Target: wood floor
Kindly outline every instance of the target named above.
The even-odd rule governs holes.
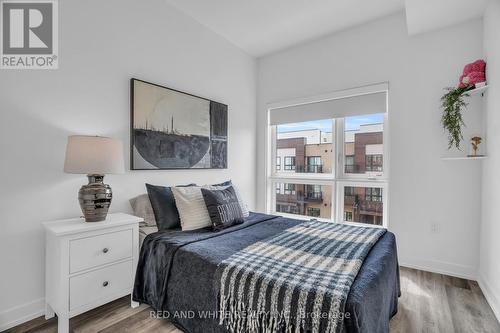
[[[500,325],[476,282],[428,272],[405,268],[401,268],[401,284],[402,294],[398,306],[398,312],[391,320],[391,332],[405,333],[418,332],[483,332],[500,333]]]
[[[391,332],[403,333],[422,332],[437,332],[441,333],[454,332],[487,332],[496,333],[500,332],[500,326],[476,282],[407,268],[401,268],[402,295],[399,301],[398,313],[391,321]],[[129,332],[142,333],[147,332],[170,333],[182,333],[166,320],[154,319],[150,317],[150,308],[144,305],[134,309],[130,308],[129,296],[95,309],[70,320],[70,330],[74,332],[93,332],[112,333],[116,332],[125,333]],[[10,333],[57,333],[57,319],[46,320],[41,317],[6,331]]]

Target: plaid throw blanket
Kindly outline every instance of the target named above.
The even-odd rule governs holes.
[[[292,227],[273,237],[256,243],[234,254],[220,264],[216,274],[220,289],[220,325],[225,324],[227,329],[234,333],[247,332],[341,332],[343,325],[345,303],[351,286],[366,256],[372,247],[386,231],[386,229],[351,226],[352,225],[311,221]]]

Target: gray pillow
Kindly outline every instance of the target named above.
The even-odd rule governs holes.
[[[154,213],[148,194],[142,194],[129,200],[133,210],[135,216],[140,217],[144,219],[144,224],[148,226],[156,226],[156,222]]]

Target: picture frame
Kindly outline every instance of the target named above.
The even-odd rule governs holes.
[[[130,135],[130,170],[166,170],[189,169],[227,169],[228,129],[228,106],[222,103],[157,84],[134,78],[130,79],[130,114],[131,118]]]

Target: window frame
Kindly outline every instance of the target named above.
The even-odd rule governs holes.
[[[283,189],[283,194],[286,195],[296,195],[296,188],[295,183],[283,183],[284,191]],[[289,188],[290,185],[293,185],[293,187]]]
[[[296,156],[284,156],[283,160],[283,171],[295,171],[296,169]],[[291,159],[293,163],[294,164],[287,164],[287,159]],[[288,167],[290,168],[287,168]]]
[[[277,171],[273,163],[272,170],[267,168],[270,166],[266,166],[267,173],[266,178],[276,178],[291,179],[295,178],[302,179],[331,179],[336,177],[337,167],[337,163],[335,163],[336,155],[336,141],[337,139],[335,134],[337,130],[337,124],[336,119],[331,119],[332,125],[332,140],[333,142],[331,151],[329,152],[332,161],[331,172],[323,173],[289,172],[296,170],[296,167],[291,170],[285,169],[285,158],[290,156],[283,155],[282,167],[281,170]],[[268,148],[267,155],[271,159],[276,159],[277,155],[277,151],[276,142],[278,134],[277,133],[277,126],[272,126],[268,124],[268,129],[266,139],[266,144]],[[266,211],[269,211],[267,207],[267,197],[266,200]],[[306,161],[304,161],[304,165],[306,165]],[[270,112],[271,108],[267,110]],[[296,164],[296,158],[295,160],[295,166]]]
[[[345,156],[344,157],[344,164],[343,162],[344,171],[345,173],[345,169],[347,166],[351,166],[354,167],[354,155],[347,155]],[[352,164],[347,164],[347,159],[349,159],[347,158],[352,159]],[[353,174],[351,173],[346,173],[349,174]]]
[[[363,173],[349,173],[345,172],[345,164],[346,157],[349,157],[353,155],[345,155],[345,118],[339,118],[338,122],[341,122],[343,131],[341,134],[341,137],[336,138],[344,144],[341,145],[338,158],[342,167],[338,176],[339,179],[364,180],[381,180],[388,181],[389,170],[388,159],[389,150],[388,147],[388,112],[386,112],[383,117],[383,136],[382,140],[383,144],[383,151],[382,158],[383,162],[382,167],[382,171],[371,171]],[[365,156],[365,165],[366,163],[366,155]]]
[[[316,218],[320,217],[321,213],[321,209],[316,207],[307,207],[308,214],[309,212],[310,211],[317,211],[319,215],[306,215],[309,217]]]
[[[379,181],[380,182],[361,181],[341,180],[337,182],[337,191],[343,191],[341,193],[345,193],[345,187],[359,187],[380,188],[382,191],[382,201],[377,202],[382,202],[383,208],[382,225],[377,227],[387,227],[388,225],[388,187],[388,183]],[[344,195],[339,195],[337,199],[337,206],[340,207],[341,214],[337,215],[337,221],[357,223],[359,224],[371,226],[378,226],[354,221],[344,221]]]
[[[377,189],[382,190],[381,188],[375,187],[367,187],[367,189],[370,189],[369,194],[365,192],[365,201],[378,202],[382,202],[383,200],[383,191],[378,193],[374,193],[373,190],[373,189]],[[377,200],[374,200],[374,198],[377,198]]]
[[[344,211],[344,221],[348,222],[352,222],[353,221],[349,221],[346,217],[348,212],[350,215],[352,220],[353,216],[352,212],[350,212]]]
[[[306,156],[305,167],[306,167],[307,172],[304,173],[318,173],[317,171],[318,167],[322,167],[323,166],[323,162],[321,156]],[[312,172],[308,170],[307,169],[310,167],[314,167],[316,168],[316,172]],[[309,163],[312,159],[315,163],[313,164]],[[319,164],[317,163],[319,160]],[[325,143],[320,143],[323,144]]]
[[[306,164],[310,166],[318,166],[322,165],[322,161],[321,156],[307,156],[307,162]],[[319,165],[318,163],[308,163],[312,160],[316,162],[319,161]]]
[[[367,171],[376,172],[381,172],[377,170],[373,170],[374,165],[378,165],[374,163],[374,158],[376,158],[381,157],[382,161],[382,170],[383,172],[384,164],[383,154],[373,154],[369,155],[365,155],[365,168]],[[370,163],[367,162],[370,161]],[[369,168],[367,167],[370,166]],[[369,169],[371,170],[368,170]]]
[[[296,219],[311,220],[310,216],[282,213],[276,212],[276,183],[292,183],[297,184],[331,186],[331,219],[319,218],[315,219],[326,221],[333,221],[357,225],[377,227],[387,227],[389,223],[388,215],[389,209],[389,176],[390,170],[389,143],[389,124],[388,120],[389,110],[389,87],[388,82],[374,85],[334,92],[312,97],[302,98],[283,102],[271,103],[267,105],[267,129],[265,137],[266,144],[265,175],[266,190],[265,195],[265,206],[266,212]],[[345,118],[332,118],[332,173],[285,173],[276,171],[276,155],[277,125],[270,125],[270,112],[275,109],[336,99],[353,97],[372,93],[386,93],[386,109],[383,118],[383,172],[358,174],[345,173],[345,133],[344,128]],[[382,188],[383,218],[382,226],[373,225],[355,222],[344,221],[344,190],[345,186],[372,187]]]

